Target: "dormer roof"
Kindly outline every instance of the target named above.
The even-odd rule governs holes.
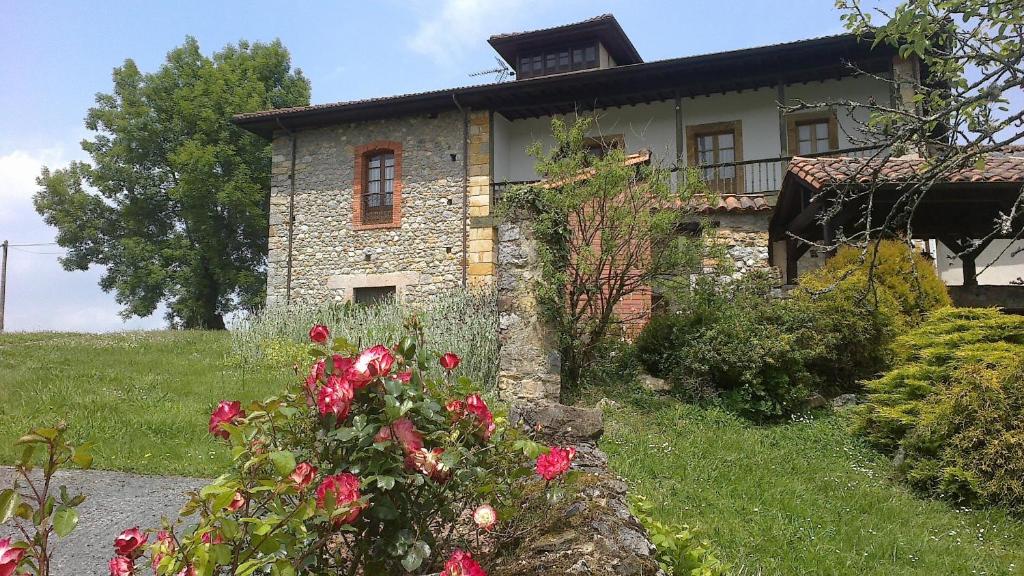
[[[614,16],[610,14],[606,14],[578,22],[547,28],[529,31],[493,35],[487,41],[506,62],[515,67],[517,53],[537,51],[554,46],[570,44],[579,41],[597,40],[602,44],[618,65],[643,63],[642,58]]]

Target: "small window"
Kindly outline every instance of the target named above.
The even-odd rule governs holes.
[[[393,152],[386,151],[382,152],[371,153],[366,156],[366,173],[365,180],[366,184],[363,194],[363,202],[362,219],[364,224],[378,224],[391,222],[393,217],[394,183],[395,157]]]
[[[830,113],[826,114],[814,113],[810,115],[796,115],[788,119],[789,147],[789,155],[807,155],[824,154],[838,149],[838,129],[835,115]]]
[[[355,288],[353,292],[353,300],[356,304],[363,305],[374,305],[394,300],[396,293],[396,286],[380,286],[378,287],[369,287]]]

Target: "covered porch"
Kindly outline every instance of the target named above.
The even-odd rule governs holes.
[[[978,257],[995,239],[1014,240],[1024,236],[1024,218],[1019,207],[1014,211],[1024,184],[1024,156],[1008,154],[992,154],[982,166],[961,169],[934,182],[927,192],[917,197],[913,209],[907,202],[907,193],[917,184],[925,161],[920,158],[890,158],[883,161],[864,158],[794,158],[785,174],[774,215],[769,226],[770,260],[780,270],[784,284],[796,284],[798,277],[798,261],[808,250],[819,248],[827,251],[845,231],[864,230],[870,220],[872,229],[884,228],[894,235],[909,229],[912,239],[941,242],[958,256],[963,272],[963,287],[955,287],[950,291],[957,303],[995,305],[1024,309],[1024,286],[993,286],[994,292],[978,284]]]

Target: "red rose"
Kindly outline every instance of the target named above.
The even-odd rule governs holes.
[[[325,359],[321,359],[310,367],[310,372],[306,380],[306,387],[309,392],[315,394],[316,386],[324,379],[325,373]]]
[[[380,376],[386,376],[390,371],[394,362],[394,357],[391,352],[387,347],[378,344],[363,351],[356,360],[352,368],[353,372],[357,375],[357,387],[363,385],[373,378]]]
[[[245,417],[245,412],[241,409],[241,405],[239,401],[221,401],[211,415],[209,423],[209,432],[214,436],[226,439],[229,437],[228,431],[224,429],[222,425],[228,423],[233,423]]]
[[[352,371],[352,368],[355,362],[352,358],[346,357],[335,353],[332,357],[333,367],[332,374],[348,378]]]
[[[473,519],[479,528],[485,530],[492,530],[498,520],[497,513],[493,507],[488,504],[483,504],[475,509],[473,513]]]
[[[333,375],[324,386],[318,390],[317,404],[319,411],[322,416],[333,414],[339,424],[346,418],[349,413],[354,396],[354,391],[351,382],[345,379]]]
[[[404,461],[407,468],[421,472],[437,482],[443,483],[449,480],[451,475],[451,470],[443,463],[442,458],[444,450],[440,448],[435,448],[430,450],[423,448],[409,454]]]
[[[13,575],[26,552],[24,548],[14,548],[10,538],[0,539],[0,576],[9,576]]]
[[[108,564],[110,576],[131,576],[134,571],[134,564],[132,559],[122,556],[116,556],[110,560]]]
[[[330,333],[329,329],[325,326],[321,324],[316,324],[309,330],[309,337],[312,342],[320,344],[326,343],[329,337]]]
[[[143,533],[137,526],[124,531],[115,538],[114,545],[115,551],[118,556],[123,556],[133,558],[142,554],[141,547],[148,541],[148,534]]]
[[[450,351],[441,356],[439,360],[440,364],[445,370],[450,371],[454,370],[460,363],[461,361],[460,357]]]
[[[311,483],[315,479],[318,469],[307,462],[302,462],[296,466],[296,467],[289,477],[298,491],[304,491]]]
[[[350,473],[342,473],[325,477],[316,490],[318,508],[325,509],[327,494],[333,494],[336,507],[351,506],[360,499],[360,482],[358,477]],[[359,505],[355,504],[347,515],[334,520],[336,524],[350,524],[358,517],[361,510]]]
[[[494,418],[486,403],[479,394],[472,394],[466,398],[465,405],[466,412],[474,416],[478,423],[478,432],[485,441],[489,439],[495,429]]]
[[[226,506],[227,510],[231,512],[235,512],[239,510],[245,506],[246,502],[246,498],[240,492],[236,491],[233,496],[232,501]]]
[[[151,565],[155,573],[159,565],[166,556],[172,554],[176,551],[176,542],[169,532],[161,530],[157,534],[155,545],[152,552]]]
[[[439,576],[488,576],[482,568],[472,557],[471,553],[456,549],[452,554],[446,563],[444,569]]]
[[[406,371],[395,374],[395,379],[399,381],[404,383],[408,383],[411,381],[412,373],[411,371]]]
[[[570,467],[570,465],[576,454],[575,448],[569,447],[562,448],[558,447],[552,447],[548,453],[540,455],[536,461],[536,472],[547,481],[550,481],[565,473]]]
[[[423,440],[422,435],[416,428],[414,424],[410,419],[403,417],[389,425],[381,427],[374,439],[374,442],[384,442],[392,440],[396,438],[405,453],[408,454],[423,448]]]

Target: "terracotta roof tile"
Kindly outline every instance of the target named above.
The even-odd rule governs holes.
[[[824,186],[850,182],[867,183],[874,181],[877,176],[880,181],[891,183],[910,182],[925,169],[925,159],[917,157],[906,157],[882,159],[839,157],[793,157],[787,173],[799,178],[812,187],[820,189]],[[1001,153],[988,156],[982,169],[973,166],[952,171],[941,180],[946,183],[973,182],[1008,183],[1024,183],[1024,157],[1010,150],[1005,150]]]
[[[696,199],[694,203],[697,211],[706,213],[721,212],[751,212],[772,211],[772,206],[768,204],[765,196],[760,194],[722,194],[717,196],[716,200],[712,206],[705,198]]]

